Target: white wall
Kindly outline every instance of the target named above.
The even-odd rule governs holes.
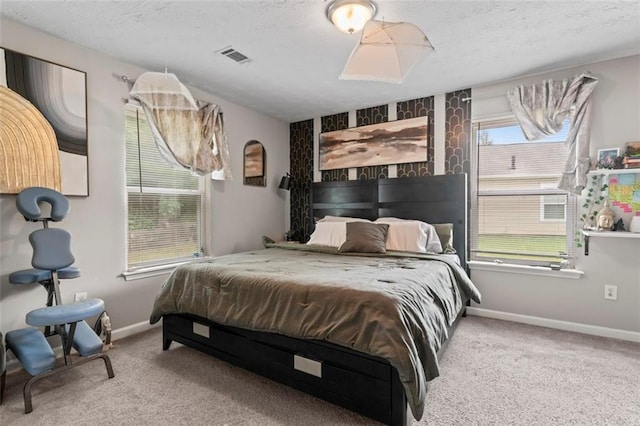
[[[545,277],[472,269],[471,278],[483,293],[483,302],[479,308],[548,319],[635,332],[640,332],[640,239],[618,239],[592,238],[590,245],[590,255],[585,257],[582,249],[577,249],[576,268],[585,272],[579,280],[565,278]],[[562,79],[588,71],[598,78],[599,82],[592,96],[593,108],[591,136],[591,153],[592,159],[600,148],[624,147],[625,142],[640,140],[640,56],[633,56],[515,80],[473,88],[472,116],[474,120],[508,114],[510,110],[504,93],[510,88],[520,84],[532,84],[547,79]],[[604,299],[604,284],[618,285],[618,301],[612,301]],[[625,218],[627,227],[629,219],[628,214]]]
[[[74,293],[81,291],[104,300],[111,316],[114,330],[147,321],[155,295],[166,276],[162,276],[126,282],[119,276],[125,267],[124,174],[124,102],[129,88],[116,76],[125,75],[133,79],[145,71],[0,17],[0,43],[2,47],[87,72],[89,164],[90,197],[71,197],[71,212],[68,218],[57,225],[72,232],[72,248],[83,277],[64,281],[61,288],[64,301],[71,301]],[[219,104],[223,109],[234,177],[234,181],[212,182],[212,248],[215,255],[260,248],[262,234],[281,239],[285,230],[285,194],[277,189],[280,177],[289,169],[289,124],[245,108],[211,94],[193,90],[194,97]],[[15,196],[1,195],[0,200],[0,329],[4,332],[23,326],[26,312],[44,305],[46,292],[39,286],[16,286],[7,282],[10,272],[30,267],[31,251],[27,235],[39,226],[25,221],[15,210]],[[262,142],[267,154],[267,188],[242,185],[242,157],[244,144],[253,138]]]

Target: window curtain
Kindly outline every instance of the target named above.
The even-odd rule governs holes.
[[[529,86],[522,85],[508,90],[507,95],[511,108],[527,139],[532,140],[545,137],[556,133],[562,129],[563,121],[573,113],[570,130],[565,143],[568,147],[568,156],[558,188],[571,193],[581,194],[587,182],[587,174],[590,168],[589,145],[591,120],[590,116],[591,110],[590,97],[598,81],[595,77],[588,73],[583,73],[572,78],[559,81],[545,80],[540,84]]]
[[[154,140],[162,157],[175,168],[189,170],[196,175],[207,175],[211,173],[218,179],[232,179],[228,145],[224,131],[223,113],[218,105],[195,100],[185,86],[180,83],[174,74],[147,72],[138,77],[129,95],[139,101],[151,128]]]

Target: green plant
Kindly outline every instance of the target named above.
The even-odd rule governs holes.
[[[579,217],[578,228],[575,232],[576,236],[575,241],[577,247],[582,247],[582,236],[581,229],[589,229],[593,228],[599,209],[598,207],[602,204],[606,197],[606,192],[609,184],[603,183],[603,175],[592,175],[587,185],[585,198],[582,207],[582,212]]]
[[[172,198],[163,198],[159,200],[158,209],[159,213],[161,217],[170,218],[174,218],[179,215],[181,207],[180,201]]]

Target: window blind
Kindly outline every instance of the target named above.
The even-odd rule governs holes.
[[[203,179],[186,171],[172,168],[160,155],[155,145],[150,128],[142,111],[138,106],[126,105],[126,175],[127,197],[127,270],[131,271],[139,268],[173,263],[190,258],[201,253],[202,227]]]

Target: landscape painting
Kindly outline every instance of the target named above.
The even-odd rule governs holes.
[[[88,171],[87,110],[86,87],[86,73],[6,49],[0,48],[0,85],[7,87],[35,106],[53,128],[57,142],[60,168],[61,191],[64,195],[81,196],[89,196]]]
[[[427,117],[419,117],[411,119],[401,120],[323,133],[320,135],[319,146],[319,156],[320,170],[328,170],[383,165],[420,162],[427,161]]]
[[[244,177],[258,177],[263,176],[264,172],[263,170],[264,160],[264,152],[262,144],[255,142],[246,143],[244,155]]]

